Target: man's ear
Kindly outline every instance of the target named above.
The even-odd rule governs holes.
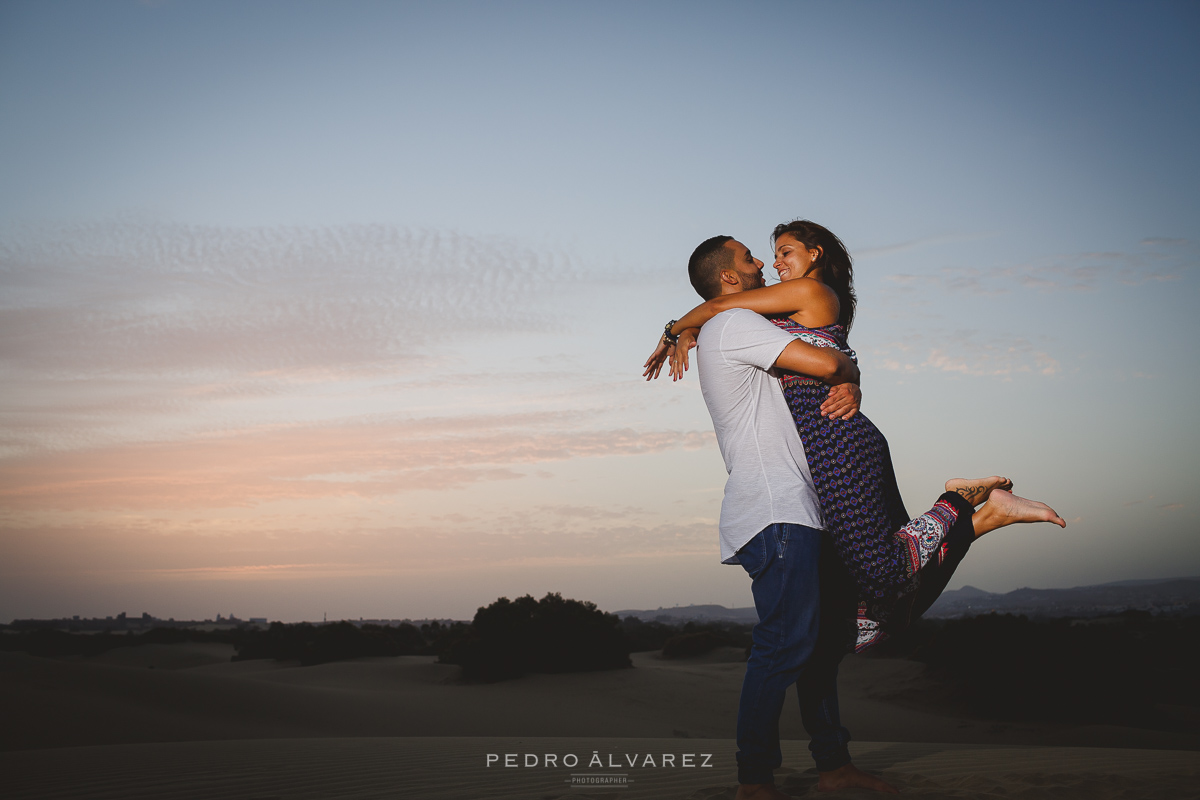
[[[735,270],[727,269],[723,269],[719,271],[719,278],[721,282],[732,286],[735,285],[740,285],[740,280]]]

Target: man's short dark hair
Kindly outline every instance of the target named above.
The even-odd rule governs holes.
[[[723,246],[732,240],[732,236],[722,235],[710,238],[701,243],[694,251],[689,260],[688,266],[689,278],[693,287],[705,301],[712,299],[720,294],[720,270],[732,268],[732,253]]]

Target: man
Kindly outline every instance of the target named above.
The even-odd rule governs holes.
[[[833,387],[821,408],[823,416],[850,418],[858,409],[857,367],[834,348],[816,348],[797,340],[751,311],[733,308],[710,317],[698,338],[701,385],[729,475],[719,524],[723,562],[740,564],[750,573],[758,620],[740,702],[738,725],[739,798],[786,798],[772,784],[772,770],[780,765],[778,722],[786,687],[794,682],[823,790],[858,787],[895,793],[895,788],[852,767],[846,745],[850,734],[840,725],[836,688],[837,666],[848,645],[847,622],[854,622],[858,593],[854,581],[819,530],[825,526],[803,447],[774,374],[775,368],[808,375]],[[890,612],[895,630],[921,615],[936,600],[973,541],[984,534],[1017,523],[1050,522],[1065,527],[1065,521],[1048,505],[1009,494],[1011,482],[999,476],[974,480],[952,479],[935,507],[910,521],[898,495],[889,499],[889,513],[901,534],[912,539],[916,589]],[[762,263],[732,237],[719,236],[700,244],[689,261],[689,278],[704,300],[763,287]],[[672,320],[644,375],[655,378],[674,339]],[[860,617],[859,644],[878,640],[879,623]]]
[[[739,800],[785,798],[774,786],[772,773],[781,763],[778,723],[787,688],[795,683],[822,790],[856,787],[895,792],[893,787],[851,765],[847,744],[849,737],[838,716],[836,674],[844,645],[828,634],[820,642],[822,514],[800,438],[773,371],[777,368],[812,376],[834,387],[822,411],[838,417],[858,408],[858,367],[835,348],[820,348],[801,342],[754,312],[735,308],[717,315],[701,329],[697,353],[702,391],[729,475],[721,508],[720,531],[722,562],[741,564],[752,578],[752,591],[759,618],[741,694],[737,727]],[[761,287],[763,264],[741,243],[723,235],[703,242],[693,254],[688,266],[691,282],[704,299]],[[828,588],[826,615],[844,606],[833,594],[854,600],[853,590]],[[825,568],[832,568],[827,550]]]

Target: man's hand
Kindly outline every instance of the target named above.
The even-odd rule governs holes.
[[[674,351],[670,357],[671,364],[670,373],[673,380],[679,380],[684,377],[684,373],[689,367],[689,360],[688,356],[690,349],[696,347],[695,329],[689,329],[681,333]]]
[[[857,384],[849,383],[844,383],[833,387],[829,391],[827,398],[820,407],[821,415],[826,418],[847,420],[853,417],[859,410],[861,403],[861,389]]]

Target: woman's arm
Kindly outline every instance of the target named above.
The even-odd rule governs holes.
[[[761,288],[721,295],[698,306],[677,321],[670,331],[675,335],[689,328],[699,328],[717,314],[733,308],[747,309],[763,315],[790,315],[803,310],[830,310],[835,320],[838,312],[837,296],[821,282],[811,278],[801,278]]]
[[[688,329],[679,334],[678,344],[671,344],[663,337],[645,363],[643,375],[647,381],[658,377],[662,367],[668,359],[672,362],[670,373],[674,380],[678,380],[683,377],[681,369],[676,376],[677,367],[675,354],[681,349],[685,352],[696,346],[695,340],[699,333],[699,329]],[[684,363],[686,367],[686,357]]]
[[[691,349],[697,346],[696,340],[699,333],[699,329],[688,329],[679,334],[678,341],[673,351],[668,357],[671,361],[670,374],[674,381],[683,379],[684,373],[688,368],[688,354]]]
[[[665,337],[661,337],[659,342],[655,349],[645,363],[644,368],[643,377],[648,381],[657,378],[665,361],[672,356],[675,351],[675,345],[669,344]]]

